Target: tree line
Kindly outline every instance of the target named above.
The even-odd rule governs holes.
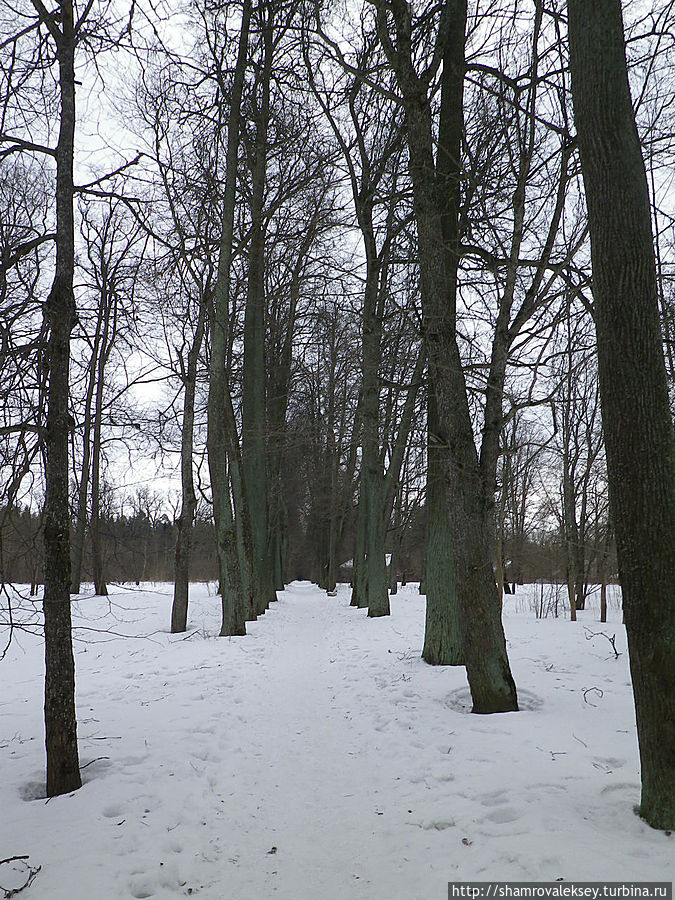
[[[128,499],[126,511],[115,511],[110,502],[114,493],[105,486],[96,542],[86,537],[79,557],[81,581],[71,584],[71,595],[90,591],[92,585],[99,594],[107,595],[109,584],[174,581],[180,522],[180,508],[177,502],[168,510],[165,497],[142,490]],[[598,585],[606,587],[616,581],[616,563],[614,547],[607,550],[605,532],[586,531],[584,548],[584,567],[580,581],[574,585],[567,581],[569,553],[565,535],[557,528],[505,537],[502,544],[506,563],[503,588],[506,594],[520,593],[522,585],[537,582],[560,585],[566,595],[565,609],[568,615],[584,608],[589,595]],[[0,584],[30,585],[31,596],[37,595],[44,573],[40,514],[26,506],[0,509]],[[426,504],[409,509],[405,520],[389,531],[385,545],[389,593],[397,593],[399,585],[418,584],[421,594],[427,590],[424,580],[427,546]],[[218,565],[211,508],[203,503],[197,509],[191,530],[192,549],[190,579],[195,582],[218,582]],[[321,562],[311,532],[296,522],[297,529],[288,531],[289,553],[286,563],[287,580],[308,580],[318,583],[322,576]],[[348,554],[355,541],[355,524],[354,520],[344,534],[343,553],[337,555],[336,582],[351,583],[354,577],[353,560]],[[570,587],[579,591],[571,607],[569,603]],[[77,524],[71,513],[71,542]],[[95,572],[100,581],[94,585]]]

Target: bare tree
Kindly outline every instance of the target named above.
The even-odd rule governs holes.
[[[242,11],[237,58],[231,91],[227,137],[222,226],[219,251],[217,276],[214,288],[211,328],[211,356],[208,411],[208,448],[218,551],[221,562],[220,587],[223,606],[223,633],[245,634],[245,616],[249,609],[250,599],[245,597],[242,565],[247,561],[240,557],[230,498],[228,479],[228,447],[230,466],[238,466],[238,458],[231,452],[236,436],[231,433],[235,427],[227,365],[229,338],[230,312],[229,308],[234,240],[234,225],[237,172],[242,100],[248,56],[248,45],[252,0],[244,0]],[[245,515],[245,504],[241,503],[240,516]]]
[[[142,252],[139,242],[140,226],[130,218],[119,200],[109,199],[92,203],[82,208],[82,235],[86,248],[86,261],[83,265],[83,296],[79,318],[83,340],[90,345],[84,374],[85,388],[81,426],[82,438],[82,454],[78,481],[76,523],[73,537],[71,593],[79,593],[86,531],[88,523],[91,543],[91,557],[95,594],[107,595],[101,535],[101,472],[104,432],[130,385],[128,381],[111,395],[111,357],[122,352],[122,340],[129,349],[136,344],[134,332],[134,293]],[[86,309],[90,298],[94,311]],[[116,429],[122,428],[122,422],[114,422]]]
[[[406,119],[410,177],[412,181],[418,242],[424,334],[429,370],[437,404],[440,440],[449,449],[443,460],[450,505],[462,519],[457,532],[464,536],[457,548],[458,595],[464,657],[475,711],[485,713],[517,709],[516,692],[508,661],[490,555],[490,537],[463,369],[457,339],[455,316],[459,242],[458,224],[460,153],[463,117],[462,110],[466,8],[465,0],[452,0],[443,5],[432,66],[420,74],[414,62],[412,12],[405,2],[377,2],[378,34],[397,79]],[[443,154],[438,166],[434,160],[429,83],[442,59],[443,63],[441,126]]]
[[[70,425],[69,394],[70,335],[75,323],[75,303],[73,289],[75,251],[73,166],[75,131],[75,53],[84,22],[92,5],[86,6],[78,18],[71,0],[61,0],[56,11],[49,12],[39,0],[33,1],[41,28],[46,29],[54,43],[59,75],[60,123],[58,142],[52,153],[56,163],[56,265],[53,283],[44,308],[45,319],[49,330],[47,353],[48,376],[45,445],[45,499],[43,515],[45,566],[44,606],[45,628],[45,719],[47,762],[47,794],[52,797],[81,787],[78,751],[74,691],[75,681],[71,631],[70,588],[70,531],[68,492],[68,452]]]

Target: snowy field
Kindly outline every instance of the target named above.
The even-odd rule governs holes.
[[[188,637],[168,634],[172,586],[113,587],[109,600],[84,596],[73,604],[76,633],[77,697],[83,789],[45,802],[42,709],[42,643],[36,634],[16,632],[0,669],[0,858],[28,854],[30,865],[42,868],[21,900],[113,900],[197,896],[217,900],[446,900],[448,880],[672,880],[675,869],[675,837],[652,831],[633,812],[639,797],[638,762],[625,636],[616,602],[610,603],[610,624],[600,625],[596,607],[580,613],[577,624],[562,618],[535,618],[534,601],[554,602],[553,588],[531,586],[506,599],[505,626],[522,712],[483,717],[471,715],[464,670],[432,668],[420,661],[425,606],[413,585],[392,598],[392,617],[373,621],[350,607],[346,586],[333,599],[307,583],[294,583],[243,638],[218,639],[219,604],[211,586],[193,585]],[[23,881],[7,864],[0,866],[0,885],[7,889]],[[23,620],[39,618],[24,601]],[[617,659],[609,642],[600,632],[616,637]]]

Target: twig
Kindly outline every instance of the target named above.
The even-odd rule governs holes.
[[[583,694],[585,702],[592,706],[597,706],[596,704],[592,704],[587,699],[587,694],[594,691],[601,699],[605,693],[599,688],[595,686],[584,690]]]
[[[538,746],[535,748],[543,752],[547,752],[551,754],[552,761],[556,761],[557,755],[567,755],[567,751],[555,751],[547,750]]]
[[[82,770],[93,763],[97,761],[105,760],[109,760],[109,757],[105,756],[104,756],[93,759],[87,763],[81,766],[80,765],[80,770]]]
[[[621,654],[616,647],[616,633],[610,637],[604,632],[591,632],[589,628],[585,628],[586,635],[585,633],[586,640],[592,640],[596,636],[602,636],[606,638],[609,642],[611,646],[616,660]]]
[[[26,881],[20,887],[14,888],[6,888],[0,884],[0,888],[4,893],[4,900],[8,900],[21,892],[30,886],[38,874],[41,870],[41,866],[33,867],[26,862],[30,857],[26,855],[19,855],[0,860],[0,865],[7,864],[13,862],[19,862],[27,871]]]

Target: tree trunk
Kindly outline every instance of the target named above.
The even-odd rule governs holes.
[[[270,6],[266,20],[261,22],[263,49],[259,109],[257,116],[252,171],[251,225],[248,261],[248,275],[243,338],[244,347],[242,383],[242,465],[253,538],[255,600],[257,613],[262,615],[276,596],[272,580],[268,530],[269,498],[266,434],[265,357],[266,305],[265,280],[265,235],[264,202],[266,182],[268,132],[270,117],[270,83],[272,63],[272,27]],[[258,5],[263,19],[264,3]]]
[[[102,422],[105,379],[105,367],[112,347],[111,324],[112,305],[116,302],[110,295],[106,286],[107,274],[102,270],[102,290],[100,300],[100,314],[103,320],[101,343],[97,367],[97,380],[95,398],[92,449],[92,503],[90,529],[92,552],[92,564],[95,595],[108,596],[107,587],[105,581],[103,555],[100,534],[101,519],[100,514],[100,477]],[[116,326],[113,315],[112,330],[113,336]]]
[[[254,571],[254,558],[253,539],[249,507],[243,475],[243,467],[235,414],[229,389],[225,394],[225,435],[227,455],[229,462],[229,479],[232,489],[232,498],[234,505],[234,524],[236,541],[233,550],[237,550],[237,561],[232,560],[232,565],[238,569],[245,610],[246,619],[254,621],[257,616]],[[231,510],[231,504],[227,507]]]
[[[237,545],[237,536],[229,492],[227,492],[224,499],[225,507],[220,510],[221,522],[220,539],[222,543],[221,554],[224,564],[221,570],[221,595],[222,617],[220,636],[227,636],[246,635],[246,605],[240,569],[240,557]]]
[[[181,430],[181,484],[182,502],[178,525],[175,553],[174,595],[172,605],[171,628],[172,633],[183,633],[187,627],[190,566],[192,543],[192,532],[197,503],[194,486],[193,473],[193,451],[196,385],[198,360],[205,331],[206,317],[206,303],[204,297],[200,303],[197,324],[184,373],[184,387],[183,418]]]
[[[70,558],[68,480],[70,336],[76,317],[73,289],[74,261],[73,162],[75,122],[75,83],[74,62],[75,42],[73,8],[70,0],[62,0],[60,7],[61,32],[49,14],[41,13],[56,40],[61,104],[59,137],[56,155],[56,207],[57,229],[55,278],[45,305],[45,315],[49,328],[48,358],[49,376],[47,409],[44,526],[45,581],[44,596],[45,643],[45,676],[46,790],[49,797],[78,789],[81,785],[78,754],[75,703],[75,677],[70,604],[71,563]]]
[[[365,608],[368,604],[365,569],[367,549],[366,539],[367,502],[362,483],[360,485],[357,512],[357,521],[353,565],[352,589],[350,605],[359,608]]]
[[[229,611],[223,618],[223,629],[231,628],[233,634],[245,634],[245,616],[246,606],[237,538],[233,545],[227,457],[229,405],[230,401],[227,363],[231,269],[233,250],[234,218],[242,94],[246,68],[251,11],[251,0],[244,0],[241,20],[238,53],[230,101],[230,116],[228,126],[224,199],[217,276],[214,292],[211,328],[211,364],[209,378],[207,445],[209,468],[213,498],[219,564],[224,611]]]
[[[395,524],[390,569],[390,594],[396,594],[398,589],[397,573],[402,539],[402,524],[400,514],[401,493],[400,488],[401,472],[408,444],[414,416],[416,401],[423,378],[426,362],[423,346],[419,352],[410,382],[395,438],[389,465],[384,478],[384,519],[385,534],[396,504]],[[406,573],[402,573],[403,579]]]
[[[428,443],[427,482],[425,506],[427,520],[426,579],[425,583],[426,603],[425,634],[422,658],[431,665],[463,665],[462,649],[453,544],[439,442],[436,434],[437,418],[435,401],[430,386],[428,402]]]
[[[607,586],[605,573],[603,569],[601,585],[600,608],[600,619],[601,623],[607,623]]]
[[[397,536],[393,536],[392,543],[389,567],[388,566],[389,586],[389,591],[390,595],[396,595],[398,592],[398,553]]]
[[[360,214],[366,254],[366,278],[362,315],[362,362],[363,374],[361,407],[362,451],[360,489],[365,499],[365,553],[364,566],[369,617],[378,617],[390,614],[385,553],[385,520],[384,475],[380,458],[380,407],[379,372],[381,356],[382,322],[378,312],[381,269],[377,254],[372,221],[372,207],[368,204]]]
[[[87,377],[87,386],[84,405],[82,460],[78,490],[76,524],[73,537],[72,556],[71,594],[79,594],[81,586],[81,577],[85,538],[88,515],[88,503],[91,466],[91,443],[92,407],[96,382],[96,376],[102,325],[102,317],[98,315],[91,357],[88,368]]]
[[[654,828],[675,829],[675,535],[675,447],[662,346],[648,188],[628,83],[620,0],[568,0],[570,55],[573,96],[590,227],[600,392],[612,520],[615,533],[634,694],[642,778],[641,816]]]
[[[410,8],[401,2],[391,7],[396,23],[397,45],[395,49],[386,29],[384,7],[379,0],[380,34],[401,90],[406,120],[413,202],[417,228],[424,337],[431,381],[435,391],[448,499],[455,524],[457,579],[463,654],[472,695],[474,712],[486,713],[517,710],[516,690],[509,665],[490,553],[489,511],[486,507],[463,369],[456,336],[455,306],[459,252],[458,212],[461,134],[463,129],[463,95],[466,0],[448,0],[444,12],[448,26],[444,56],[441,103],[445,108],[438,142],[443,149],[443,165],[439,158],[440,178],[437,182],[433,153],[431,110],[425,83],[416,75],[412,60]]]
[[[94,427],[92,470],[92,503],[90,529],[92,556],[92,567],[94,587],[94,594],[98,596],[108,596],[104,572],[103,550],[101,540],[100,487],[101,422],[100,415],[97,410]]]
[[[570,621],[577,621],[576,611],[577,611],[575,599],[575,595],[574,582],[571,571],[568,566],[567,581],[566,585],[568,597],[568,603],[570,611]]]
[[[362,415],[362,451],[356,548],[354,588],[352,594],[352,605],[368,606],[368,616],[375,617],[389,614],[385,549],[384,498],[384,477],[380,460],[379,429],[379,393],[378,370],[381,334],[375,311],[377,289],[375,285],[370,292],[366,289],[363,314],[363,387],[361,411]],[[370,279],[376,283],[377,274]]]

